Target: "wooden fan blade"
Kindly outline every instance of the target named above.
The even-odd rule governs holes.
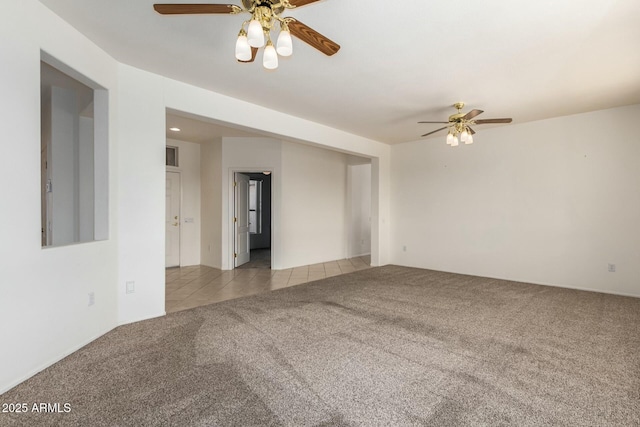
[[[473,135],[476,133],[473,129],[467,126],[467,130],[468,129],[470,134]]]
[[[320,0],[290,0],[289,3],[297,8],[298,7],[305,6],[305,5],[319,1]]]
[[[252,48],[252,55],[251,59],[246,61],[238,60],[238,62],[243,63],[250,63],[254,61],[257,55],[258,49],[259,48],[253,47]]]
[[[287,18],[287,23],[291,34],[325,54],[330,56],[338,52],[341,46],[327,38],[304,24],[292,18]]]
[[[497,119],[492,119],[476,120],[475,123],[478,124],[500,123],[510,123],[512,122],[512,118],[499,118]]]
[[[446,126],[441,128],[425,134],[421,136],[424,137],[440,131],[448,128],[448,126]]]
[[[483,110],[482,110],[475,109],[471,111],[464,116],[463,119],[468,120],[469,120],[475,117],[484,112]]]
[[[226,14],[237,13],[238,6],[227,4],[154,4],[154,8],[158,13],[166,15],[177,14]]]
[[[421,121],[417,123],[422,123],[439,124],[447,124],[450,122],[444,121]]]

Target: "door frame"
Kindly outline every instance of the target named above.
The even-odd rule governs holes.
[[[228,181],[228,214],[227,218],[228,248],[228,254],[227,259],[228,270],[232,270],[236,269],[234,256],[235,250],[235,226],[234,222],[235,208],[235,195],[234,182],[236,173],[241,173],[245,174],[254,173],[270,172],[272,189],[271,190],[271,237],[270,241],[271,251],[271,269],[278,265],[274,263],[274,258],[277,258],[275,249],[276,241],[274,230],[275,219],[274,210],[276,195],[274,179],[275,167],[269,167],[260,168],[256,167],[242,167],[240,168],[229,168]]]
[[[183,221],[182,217],[183,209],[183,183],[182,170],[176,167],[168,166],[167,165],[165,173],[165,181],[166,179],[166,173],[177,173],[180,179],[179,190],[179,218],[178,251],[178,268],[182,267],[182,252],[183,254],[182,245],[182,229]],[[166,247],[166,217],[165,219],[165,249]],[[166,210],[166,188],[165,190],[165,212]],[[167,267],[165,259],[165,268],[176,268],[174,267]],[[166,253],[165,256],[166,259]]]

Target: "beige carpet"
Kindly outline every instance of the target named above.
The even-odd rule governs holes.
[[[264,294],[193,309],[118,328],[0,397],[0,402],[54,402],[70,404],[71,412],[59,414],[0,414],[1,426],[24,425],[133,426],[166,425],[300,426],[413,425],[453,426],[468,425],[503,425],[640,426],[640,299],[630,298],[392,266],[366,270]]]

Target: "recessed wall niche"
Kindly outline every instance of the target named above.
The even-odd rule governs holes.
[[[41,243],[43,247],[61,246],[108,239],[108,92],[94,82],[42,51],[41,54]]]

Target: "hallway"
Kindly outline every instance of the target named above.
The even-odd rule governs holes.
[[[255,269],[256,268],[237,269],[224,271],[205,266],[194,266],[166,269],[166,304],[165,308],[167,313],[179,311],[199,306],[287,287],[359,270],[370,268],[370,255],[283,270]]]

